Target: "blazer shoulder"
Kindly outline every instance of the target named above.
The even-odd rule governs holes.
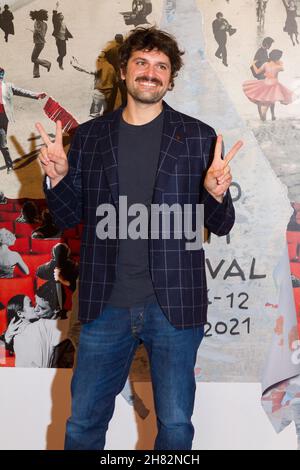
[[[95,136],[99,137],[101,130],[106,127],[109,123],[113,123],[117,119],[120,112],[119,109],[118,110],[111,112],[106,115],[95,118],[85,122],[79,125],[77,129],[77,132],[84,137],[85,136],[91,136],[89,137]]]
[[[106,121],[102,120],[100,119],[102,118],[96,118],[85,122],[79,125],[76,131],[76,134],[80,134],[82,137],[87,136],[99,136],[99,134],[105,124]]]
[[[183,127],[184,127],[185,131],[188,136],[199,135],[206,138],[215,137],[216,133],[213,127],[202,121],[194,117],[187,115],[183,113],[179,113]]]

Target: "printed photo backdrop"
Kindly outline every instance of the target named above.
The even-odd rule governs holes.
[[[57,118],[63,120],[66,149],[74,130],[79,124],[108,112],[125,103],[126,92],[118,71],[117,50],[127,32],[136,26],[155,24],[175,35],[185,52],[185,65],[166,101],[179,110],[207,122],[224,135],[226,151],[241,137],[246,143],[232,163],[233,181],[231,190],[236,210],[236,224],[230,235],[224,238],[211,237],[205,248],[210,303],[206,337],[199,351],[195,373],[198,381],[227,382],[260,382],[262,386],[262,403],[278,432],[294,420],[300,433],[300,362],[299,358],[300,276],[300,203],[299,122],[300,63],[297,59],[299,49],[300,1],[212,0],[86,0],[53,2],[46,0],[22,1],[7,1],[9,8],[1,7],[0,28],[0,67],[5,70],[0,90],[0,367],[73,367],[80,328],[77,318],[77,292],[81,226],[60,233],[47,209],[42,188],[43,175],[37,157],[42,142],[33,124],[39,120],[53,138]],[[150,380],[148,360],[142,347],[137,354],[123,396],[145,420],[149,412],[134,392],[134,382]]]

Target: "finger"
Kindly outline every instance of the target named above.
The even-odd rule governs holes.
[[[228,166],[223,170],[223,174],[219,177],[217,177],[218,182],[223,180],[230,176],[231,176],[231,170],[229,166]]]
[[[50,162],[55,163],[59,165],[63,163],[64,162],[64,158],[63,160],[62,156],[57,155],[53,153],[48,153],[48,157]]]
[[[51,144],[52,143],[49,137],[41,123],[37,123],[35,124],[36,128],[40,134],[44,142],[47,146]]]
[[[224,168],[223,172],[224,176],[225,176],[231,173],[231,169],[229,165],[228,165]]]
[[[221,181],[219,181],[217,182],[218,186],[221,186],[228,183],[229,182],[233,181],[232,180],[231,178],[226,178],[228,179],[225,179]]]
[[[62,145],[63,141],[62,125],[61,121],[57,121],[56,126],[56,137],[55,142],[58,144]]]
[[[218,180],[218,184],[219,186],[226,185],[230,185],[232,181],[232,177],[227,177],[229,178],[226,178],[222,181],[219,182]]]
[[[214,160],[221,160],[222,152],[223,141],[223,137],[222,135],[218,135],[215,148],[214,156]]]
[[[48,152],[46,147],[42,147],[44,148],[41,148],[39,155],[39,159],[43,164],[47,165],[50,161],[48,157]]]
[[[224,176],[224,170],[220,169],[219,170],[215,170],[211,171],[211,173],[212,177],[216,179],[221,178]]]
[[[224,159],[224,160],[226,167],[229,163],[234,157],[240,149],[244,144],[243,141],[238,141],[232,148],[228,153]]]

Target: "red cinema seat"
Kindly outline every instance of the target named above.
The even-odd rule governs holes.
[[[0,221],[0,229],[5,228],[13,233],[14,233],[14,223],[11,221]]]
[[[36,279],[36,288],[37,290],[43,285],[47,282],[49,281],[45,280],[44,280],[38,277]]]
[[[18,216],[18,213],[12,212],[1,212],[1,205],[0,207],[0,220],[3,221],[10,221],[14,222]]]
[[[78,255],[79,257],[80,251],[81,239],[68,239],[67,244],[69,245],[72,255]]]
[[[32,238],[31,241],[31,249],[32,253],[37,254],[51,254],[52,249],[56,244],[61,243],[61,239],[36,239]]]
[[[73,228],[67,229],[63,231],[63,237],[64,239],[73,238],[78,238],[78,234],[76,226],[75,228]]]
[[[38,254],[36,255],[32,254],[28,254],[22,256],[24,262],[25,262],[29,269],[31,277],[34,278],[36,275],[37,268],[42,265],[50,261],[51,256],[47,254]],[[17,276],[17,269],[18,271],[19,273],[19,268],[16,268],[15,273]]]
[[[0,214],[4,212],[14,212],[14,204],[11,202],[7,202],[7,204],[0,204]]]
[[[20,238],[17,238],[14,245],[9,248],[13,251],[15,251],[21,254],[29,254],[30,252],[30,238],[28,237],[24,237]]]
[[[77,225],[77,227],[78,237],[80,238],[82,237],[83,229],[83,224],[81,223]]]
[[[10,354],[7,350],[6,352],[5,363],[2,367],[12,368],[15,367],[15,356]]]
[[[32,232],[38,227],[38,224],[28,224],[15,222],[15,235],[19,237],[31,237]]]
[[[23,205],[25,201],[24,199],[19,199],[21,200],[13,200],[14,210],[15,211],[19,213],[17,214],[20,214],[22,210],[23,206]]]
[[[0,279],[0,290],[1,302],[5,305],[7,305],[8,301],[13,297],[17,295],[25,295],[30,297],[34,302],[34,291],[32,278],[28,275],[21,278],[4,279]]]
[[[0,334],[1,334],[5,331],[6,331],[7,326],[6,313],[6,309],[2,309],[1,311],[0,309]]]

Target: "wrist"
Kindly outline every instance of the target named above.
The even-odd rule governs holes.
[[[219,203],[222,204],[224,199],[224,195],[227,193],[221,194],[223,195],[218,195],[218,196],[213,193],[213,192],[206,190],[210,195],[213,198]]]
[[[211,194],[209,195],[215,199],[215,200],[221,204],[223,203],[224,197],[226,195],[226,191],[222,194],[218,196],[217,196],[211,191],[206,188],[204,184],[204,187],[208,194]]]
[[[60,182],[64,177],[65,176],[60,176],[58,177],[52,178],[48,178],[50,179],[51,189],[55,188]]]
[[[215,200],[221,204],[223,203],[224,197],[223,195],[219,196],[213,196]]]

